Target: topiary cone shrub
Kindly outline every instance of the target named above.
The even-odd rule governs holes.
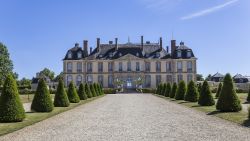
[[[94,84],[90,84],[90,89],[93,97],[96,97],[97,96],[96,93],[94,86]]]
[[[162,82],[160,85],[160,95],[163,95],[164,91],[164,84]]]
[[[77,91],[73,82],[71,81],[69,85],[67,95],[68,93],[68,98],[71,103],[79,103],[80,101],[80,99],[77,93]]]
[[[165,82],[163,85],[163,90],[162,88],[161,95],[164,96],[165,96],[167,87],[167,84]]]
[[[212,95],[208,82],[205,80],[203,83],[199,98],[198,103],[199,105],[204,106],[211,106],[215,104],[215,102]]]
[[[100,89],[101,93],[101,95],[104,95],[103,87],[99,84]]]
[[[247,102],[250,102],[250,87],[249,90],[247,98]]]
[[[167,83],[165,94],[166,97],[170,97],[171,89],[171,84],[169,83]]]
[[[180,81],[180,82],[177,89],[175,97],[176,100],[184,100],[184,98],[186,91],[186,85],[184,81]]]
[[[170,98],[175,98],[175,96],[177,89],[177,85],[178,84],[174,83],[171,90],[170,94]]]
[[[202,84],[200,83],[199,82],[198,86],[197,90],[198,88],[198,93],[200,94],[202,88]]]
[[[13,75],[7,75],[6,79],[3,86],[2,93],[0,97],[0,122],[18,122],[23,121],[23,120],[25,117],[25,111],[21,102],[18,91],[16,82],[12,76]]]
[[[54,101],[54,106],[57,107],[68,107],[70,104],[67,94],[65,90],[63,80],[60,79],[59,82],[55,96]]]
[[[216,105],[216,109],[221,111],[224,112],[237,112],[241,110],[242,108],[240,101],[238,97],[234,88],[233,81],[230,74],[229,73],[224,77],[222,89],[217,103]]]
[[[39,112],[51,112],[53,110],[54,106],[52,102],[52,100],[50,94],[50,93],[44,79],[40,79],[38,83],[37,89],[31,105],[31,109],[34,111]]]
[[[98,84],[96,83],[94,83],[94,88],[96,92],[96,95],[99,96],[100,94],[99,87],[98,89]]]
[[[85,86],[85,90],[88,98],[92,98],[92,94],[89,86],[86,82]]]
[[[81,101],[82,100],[86,100],[87,99],[87,95],[85,90],[84,85],[82,82],[79,86],[78,95]]]
[[[197,102],[198,100],[198,91],[194,82],[195,81],[190,81],[188,85],[187,90],[185,97],[185,101],[193,102]]]
[[[160,90],[160,85],[158,85],[156,90],[155,94],[158,94],[159,96]]]
[[[222,83],[219,83],[218,90],[217,88],[216,96],[214,97],[218,98],[220,94],[222,87]]]

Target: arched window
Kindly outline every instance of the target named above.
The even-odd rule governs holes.
[[[79,75],[78,74],[76,82],[77,86],[79,86],[82,82],[82,77],[83,76]]]
[[[67,85],[69,85],[72,80],[73,80],[72,75],[68,75],[67,78]]]
[[[139,53],[137,51],[136,56],[139,57]]]
[[[72,52],[70,50],[68,53],[68,58],[71,59],[72,59]]]

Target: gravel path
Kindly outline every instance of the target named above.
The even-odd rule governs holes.
[[[95,141],[102,140],[136,140],[159,140],[170,141],[174,140],[191,141],[201,141],[205,140],[214,141],[225,141],[232,140],[245,141],[250,140],[250,129],[243,127],[237,125],[223,120],[191,109],[165,100],[149,94],[144,94],[135,95],[132,94],[128,95],[109,95],[86,104],[48,119],[10,134],[4,136],[0,138],[1,141],[9,140],[14,141],[48,141],[52,140],[61,141],[74,141],[91,140]]]

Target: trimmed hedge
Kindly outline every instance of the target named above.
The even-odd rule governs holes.
[[[65,90],[63,80],[59,80],[59,82],[55,96],[54,101],[54,106],[57,107],[68,107],[70,104],[67,94]]]
[[[108,89],[103,89],[104,94],[116,94],[116,90],[112,88],[106,88]]]
[[[93,97],[96,97],[97,96],[96,93],[94,86],[94,84],[90,84],[90,89]]]
[[[231,76],[229,73],[224,77],[222,89],[216,106],[216,109],[221,111],[224,112],[237,112],[241,110],[242,110],[242,106],[234,88],[233,81]]]
[[[31,107],[32,110],[38,112],[51,112],[53,110],[54,106],[51,98],[50,93],[44,79],[40,79],[38,83],[38,86],[32,102]]]
[[[76,87],[75,86],[73,82],[71,81],[69,85],[67,95],[68,93],[68,98],[71,103],[79,103],[80,101],[80,99],[77,93]]]
[[[198,102],[199,105],[204,106],[211,106],[215,104],[215,102],[212,95],[208,82],[205,80],[203,83],[201,91]]]
[[[177,89],[177,85],[178,84],[174,83],[171,90],[170,94],[170,98],[175,98],[175,96]]]
[[[25,111],[22,103],[19,96],[16,82],[12,76],[13,75],[7,75],[6,80],[5,80],[1,96],[0,97],[0,122],[19,122],[24,120],[25,116]]]
[[[156,93],[156,89],[147,88],[143,88],[142,91],[144,93],[154,93],[152,94]]]
[[[198,100],[198,92],[195,84],[194,81],[190,81],[188,85],[187,91],[185,97],[185,101],[193,102],[197,102]]]
[[[89,84],[86,83],[85,86],[85,91],[87,95],[88,98],[92,98],[92,95]]]
[[[160,86],[159,90],[160,88],[159,93],[160,91],[159,95],[163,95],[164,91],[164,84],[162,83],[161,82]]]
[[[180,81],[180,82],[177,89],[175,97],[176,100],[184,100],[184,98],[186,91],[186,85],[184,81]]]
[[[221,92],[222,87],[222,83],[219,83],[218,90],[217,88],[216,96],[214,97],[218,98]]]
[[[78,93],[78,97],[79,95],[80,100],[86,100],[87,98],[87,96],[84,85],[82,82],[79,86]]]
[[[102,95],[100,93],[100,89],[98,88],[98,84],[96,83],[94,83],[94,86],[96,93],[97,96]]]
[[[162,88],[161,95],[164,96],[165,96],[167,88],[167,84],[165,82],[163,85],[163,90]]]

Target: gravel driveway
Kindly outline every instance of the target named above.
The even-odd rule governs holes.
[[[250,140],[250,129],[243,127],[237,125],[223,120],[191,109],[165,100],[149,94],[130,94],[128,95],[109,95],[86,104],[48,119],[10,134],[4,136],[0,138],[1,141],[9,140],[14,141],[47,141],[51,140],[62,141],[74,141],[91,140],[95,141],[102,140],[136,140],[148,140],[152,141],[156,140],[173,141],[171,140],[186,141],[201,141],[205,140],[214,141],[218,140],[223,141],[231,140],[244,141]]]

